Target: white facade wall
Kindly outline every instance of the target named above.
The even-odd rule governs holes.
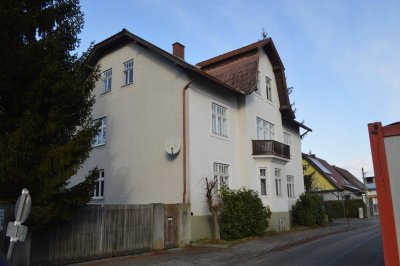
[[[105,182],[104,199],[91,201],[95,203],[117,204],[175,203],[182,202],[183,194],[183,156],[181,152],[175,159],[169,158],[164,149],[164,141],[170,137],[177,137],[182,143],[182,90],[189,80],[180,69],[170,62],[151,51],[130,43],[101,58],[99,62],[102,71],[112,68],[112,91],[102,96],[101,81],[97,83],[94,92],[96,99],[93,111],[93,119],[107,117],[107,143],[102,146],[94,147],[89,158],[82,169],[71,181],[72,185],[82,180],[83,176],[96,166],[105,171]],[[133,84],[123,87],[123,63],[130,59],[134,59],[134,80]]]
[[[209,214],[205,199],[205,177],[214,179],[213,172],[213,162],[229,165],[229,180],[228,184],[230,188],[239,188],[241,184],[239,177],[240,168],[238,142],[238,111],[237,96],[231,92],[221,88],[213,87],[209,85],[196,83],[189,88],[189,144],[188,148],[189,158],[190,195],[192,212],[196,216]],[[212,115],[212,102],[227,108],[227,138],[212,134],[212,123],[211,119]]]
[[[291,141],[290,149],[290,153],[291,157],[289,162],[286,164],[287,174],[294,176],[294,184],[295,198],[288,198],[288,205],[290,211],[291,207],[295,204],[297,199],[299,198],[300,194],[304,193],[305,190],[304,185],[303,168],[302,164],[301,147],[301,138],[298,132],[294,130],[287,127],[283,127],[284,132],[289,133]]]
[[[259,168],[267,168],[267,196],[261,197],[264,204],[270,206],[272,212],[288,212],[298,197],[304,190],[304,186],[302,170],[300,135],[297,132],[283,127],[281,112],[279,111],[280,105],[275,77],[272,66],[265,52],[261,49],[259,63],[259,85],[262,92],[262,97],[254,93],[246,97],[245,107],[241,110],[246,113],[244,116],[246,120],[244,123],[247,131],[243,137],[248,140],[242,144],[243,151],[246,155],[247,169],[248,173],[243,175],[244,179],[247,175],[247,180],[243,180],[243,183],[253,189],[260,191]],[[291,142],[291,160],[289,161],[272,159],[259,156],[252,156],[251,140],[257,140],[257,129],[256,120],[258,117],[274,125],[274,140],[284,143],[284,132],[290,134]],[[295,184],[295,199],[288,199],[286,176],[288,175],[294,176]],[[281,180],[282,196],[277,196],[275,190],[275,168],[281,169]],[[266,81],[266,77],[271,80],[272,92],[272,101],[267,100],[265,96]]]
[[[267,196],[261,196],[262,202],[270,207],[272,212],[288,212],[304,190],[301,150],[301,140],[298,132],[287,127],[283,127],[277,88],[272,66],[266,54],[260,50],[259,75],[261,89],[266,89],[266,77],[271,78],[272,94],[272,102],[266,99],[265,93],[261,96],[254,94],[243,96],[235,95],[231,92],[215,88],[191,86],[189,94],[189,144],[191,196],[192,211],[195,216],[209,214],[204,197],[204,177],[213,177],[213,162],[228,164],[230,168],[230,176],[229,187],[236,189],[244,186],[260,192],[259,168],[267,168]],[[252,155],[252,140],[257,140],[257,117],[274,124],[275,140],[284,143],[284,132],[290,134],[291,146],[291,160]],[[211,102],[216,103],[228,108],[228,138],[215,137],[211,132]],[[286,176],[293,175],[295,186],[295,198],[288,199]],[[275,168],[281,169],[281,180],[282,196],[277,196],[275,192]]]

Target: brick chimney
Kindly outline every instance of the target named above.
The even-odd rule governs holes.
[[[172,44],[173,48],[173,55],[174,55],[184,60],[184,48],[186,47],[178,42],[174,42],[176,43]]]

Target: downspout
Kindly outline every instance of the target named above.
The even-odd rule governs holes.
[[[197,74],[196,76],[191,79],[183,88],[182,92],[183,110],[182,108],[183,120],[183,143],[182,147],[183,153],[183,204],[187,203],[186,202],[187,192],[186,188],[187,186],[187,158],[186,160],[187,154],[187,149],[186,128],[186,91],[198,76]]]

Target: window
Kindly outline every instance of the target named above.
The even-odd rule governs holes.
[[[287,188],[288,198],[295,198],[294,187],[294,176],[288,175],[287,178]]]
[[[272,101],[272,93],[271,82],[271,78],[270,80],[267,76],[266,79],[266,96],[267,100]]]
[[[92,141],[92,147],[106,144],[106,135],[107,121],[106,117],[100,119],[95,121],[96,122],[100,120],[101,121],[101,125],[100,125],[98,133],[94,138]]]
[[[103,94],[107,93],[111,91],[112,81],[112,69],[107,69],[109,70],[104,71],[102,75],[103,84],[102,87],[102,92]]]
[[[274,138],[274,125],[258,117],[257,118],[257,139],[260,140],[273,140]]]
[[[275,178],[276,194],[278,196],[282,196],[281,178],[281,170],[276,168],[275,171]]]
[[[99,177],[95,184],[95,188],[94,192],[93,199],[103,199],[104,197],[104,184],[105,174],[104,170],[99,170]]]
[[[133,83],[133,70],[134,64],[133,59],[128,61],[123,64],[124,65],[123,78],[123,86],[128,85],[132,83]]]
[[[219,189],[224,185],[229,186],[229,165],[226,164],[216,163],[214,161],[213,166],[214,180],[218,181],[217,182],[217,189]]]
[[[264,168],[260,168],[259,170],[260,184],[260,192],[261,196],[266,196],[268,194],[267,189],[266,171],[268,169]]]
[[[218,135],[222,136],[227,137],[227,108],[224,107],[214,103],[212,103],[212,133]]]
[[[284,133],[283,135],[284,139],[284,144],[289,145],[290,147],[291,143],[291,138],[290,134],[289,134],[285,132]]]

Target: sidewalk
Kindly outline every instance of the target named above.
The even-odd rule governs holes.
[[[249,258],[255,257],[273,250],[286,248],[298,244],[328,235],[348,230],[347,219],[335,219],[332,224],[321,228],[307,230],[295,232],[287,232],[250,241],[231,247],[223,249],[217,248],[190,247],[182,249],[173,249],[160,252],[153,252],[129,256],[119,257],[88,262],[76,264],[70,264],[77,266],[86,266],[102,265],[106,266],[115,265],[204,265],[222,265],[243,264]],[[350,219],[350,230],[361,227],[367,227],[373,223],[378,217],[366,219]]]

